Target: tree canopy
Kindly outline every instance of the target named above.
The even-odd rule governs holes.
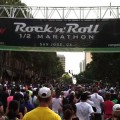
[[[0,5],[26,5],[20,1],[22,0],[0,0]]]
[[[87,63],[86,70],[84,72],[78,75],[80,80],[81,79],[82,79],[83,78],[87,80],[92,80],[92,81],[96,80],[100,81],[98,80],[103,80],[105,82],[110,82],[114,83],[120,80],[119,74],[120,68],[120,54],[118,53],[92,53],[92,62],[88,64]],[[82,78],[81,77],[82,75]]]
[[[6,5],[19,6],[26,6],[26,4],[21,2],[21,0],[0,0],[0,5]],[[15,17],[25,18],[24,17],[22,12],[24,11],[25,16],[27,14],[29,13],[25,10],[21,11],[22,10],[16,9],[18,10],[14,11]],[[5,12],[3,8],[1,8],[0,11],[0,13],[2,13],[0,16],[3,17],[8,17],[7,13],[6,14],[6,10]],[[7,12],[9,12],[10,14],[10,10],[9,8]]]

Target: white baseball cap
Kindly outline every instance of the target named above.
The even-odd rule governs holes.
[[[42,98],[47,98],[51,96],[51,92],[50,88],[44,87],[43,87],[39,89],[38,95]]]
[[[115,110],[120,109],[120,104],[115,104],[113,107],[113,111],[117,111]]]
[[[75,91],[71,91],[71,94],[75,95]]]

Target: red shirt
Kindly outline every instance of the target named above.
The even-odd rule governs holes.
[[[8,98],[7,96],[7,106],[9,106],[9,103],[13,100],[13,96],[9,96]]]
[[[114,103],[112,101],[108,100],[106,100],[103,104],[104,116],[105,119],[108,118],[112,117],[112,110]]]

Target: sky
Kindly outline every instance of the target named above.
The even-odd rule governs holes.
[[[109,6],[111,1],[111,5],[114,6],[119,6],[120,4],[120,0],[20,0],[25,3],[29,6],[35,6],[50,7],[67,7],[71,6],[74,7],[89,6]]]
[[[69,70],[74,74],[79,74],[80,72],[80,61],[83,61],[85,57],[84,55],[86,54],[83,52],[57,52],[57,54],[64,55],[65,57],[65,61],[66,59],[65,63],[66,61],[65,66],[66,67],[65,70],[67,72],[69,72]]]
[[[120,0],[20,0],[28,6],[34,6],[49,7],[81,7],[85,6],[83,7],[98,6],[110,6],[110,2],[111,4],[111,6],[120,6]],[[82,60],[84,60],[85,56],[84,58],[85,53],[83,52],[58,52],[58,54],[61,54],[65,56],[66,60],[66,70],[64,71],[69,72],[67,71],[72,70],[74,74],[78,74],[80,72],[80,68],[79,65]]]

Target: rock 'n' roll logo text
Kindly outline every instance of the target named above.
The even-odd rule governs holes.
[[[99,26],[98,24],[94,25],[90,24],[89,26],[82,27],[81,28],[79,24],[73,23],[68,23],[63,27],[59,28],[61,27],[55,27],[51,26],[48,24],[47,24],[43,26],[27,26],[26,23],[15,22],[14,25],[16,25],[15,30],[15,32],[32,33],[30,32],[45,33],[79,33],[77,34],[81,33],[81,34],[85,33],[89,33],[89,34],[93,33],[95,34],[99,32],[98,30]]]

